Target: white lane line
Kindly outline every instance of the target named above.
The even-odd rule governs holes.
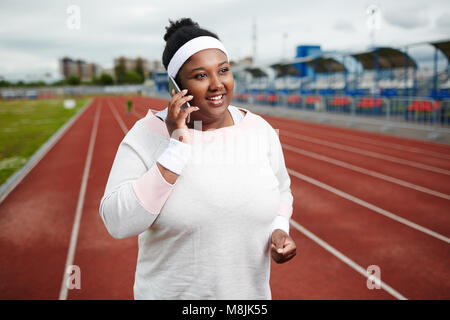
[[[74,258],[76,246],[84,202],[87,185],[95,143],[100,115],[101,108],[99,104],[96,110],[95,116],[90,138],[87,156],[86,158],[84,170],[77,204],[75,217],[71,235],[70,243],[65,266],[64,270],[64,274],[59,296],[59,300],[67,300],[68,289],[67,282],[69,275],[67,272],[68,268],[73,265]]]
[[[283,135],[326,146],[351,152],[360,154],[371,157],[393,162],[401,164],[434,172],[447,175],[450,175],[450,171],[444,169],[431,166],[412,161],[407,160],[378,153],[348,146],[336,143],[323,141],[324,140],[306,136],[299,134],[288,132],[285,130],[280,130],[280,134]]]
[[[368,143],[373,145],[391,148],[403,151],[409,151],[407,152],[417,153],[421,155],[435,157],[441,159],[450,160],[450,154],[441,153],[420,148],[407,146],[400,144],[384,142],[368,138],[358,137],[360,136],[354,136],[347,134],[338,133],[331,130],[326,130],[334,137],[341,137],[348,140],[352,141]],[[324,131],[315,129],[300,127],[296,126],[289,123],[283,123],[283,126],[290,126],[288,127],[304,130],[308,132],[313,132],[315,133],[324,134]]]
[[[344,192],[319,181],[291,169],[287,169],[290,174],[300,179],[310,183],[335,194],[339,196],[355,203],[359,205],[367,208],[391,219],[407,226],[414,229],[429,235],[435,238],[443,241],[450,244],[450,239],[447,237],[419,225],[408,220],[376,206],[358,198]]]
[[[360,142],[368,143],[373,145],[395,149],[402,151],[405,151],[418,154],[429,157],[433,157],[446,160],[450,160],[450,155],[424,149],[397,144],[393,144],[370,139],[366,138],[358,138],[343,134],[337,134],[333,133],[333,136],[340,137],[350,140]]]
[[[138,112],[134,111],[133,111],[130,113],[138,118],[141,118],[142,117]]]
[[[332,158],[325,156],[312,152],[293,146],[283,143],[282,145],[283,149],[289,150],[293,152],[307,156],[316,159],[323,161],[339,166],[374,177],[412,189],[445,199],[450,201],[450,195],[445,194],[440,192],[417,185],[409,182],[386,175],[378,172],[367,169],[354,165]]]
[[[113,114],[113,115],[117,121],[119,125],[125,134],[128,132],[128,128],[127,127],[120,116],[117,111],[112,104],[110,100],[108,100],[108,104]]]
[[[363,268],[355,262],[340,252],[323,240],[321,239],[292,219],[291,218],[290,223],[293,227],[329,252],[340,260],[359,273],[365,277],[369,279],[369,275],[366,269]],[[400,300],[407,300],[407,298],[402,295],[397,291],[387,284],[380,279],[381,288],[383,289],[396,298]]]

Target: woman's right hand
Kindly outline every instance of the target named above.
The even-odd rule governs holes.
[[[192,143],[188,128],[186,124],[186,120],[189,114],[192,112],[199,110],[199,108],[195,106],[188,107],[181,111],[180,109],[183,104],[193,99],[193,96],[191,95],[186,96],[188,90],[185,89],[180,92],[175,94],[175,90],[172,90],[172,98],[169,103],[167,116],[165,121],[167,129],[169,133],[170,137],[186,143],[191,144]]]

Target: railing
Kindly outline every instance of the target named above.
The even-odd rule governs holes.
[[[263,105],[275,107],[282,106],[294,109],[317,112],[325,116],[339,115],[348,116],[349,120],[364,121],[370,122],[370,119],[377,119],[377,122],[383,122],[385,129],[395,123],[395,126],[406,127],[420,127],[431,132],[431,136],[437,136],[441,130],[450,132],[450,99],[436,100],[425,97],[384,97],[375,95],[368,96],[331,95],[309,94],[277,94],[273,93],[267,94],[262,93],[256,94],[245,93],[247,94],[235,94],[235,101],[259,105]]]
[[[4,88],[0,89],[0,99],[22,99],[51,98],[60,95],[79,95],[102,94],[130,94],[142,92],[144,90],[148,90],[148,86],[142,85],[116,85],[100,86],[80,85],[78,86],[43,87],[29,88]]]

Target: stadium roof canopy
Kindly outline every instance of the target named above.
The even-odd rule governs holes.
[[[295,58],[287,62],[279,63],[270,65],[271,68],[275,69],[278,77],[290,75],[295,76],[300,76],[301,72],[295,67],[296,64],[301,63],[305,63],[310,67],[317,73],[323,73],[342,72],[347,71],[344,65],[340,62],[328,55],[322,55],[318,56],[317,55],[313,56],[299,58]]]
[[[369,70],[374,70],[376,67],[376,56],[378,56],[378,69],[392,69],[397,68],[412,67],[416,68],[417,66],[414,60],[410,56],[403,52],[399,50],[392,48],[377,48],[370,51],[361,53],[351,54],[357,61],[361,63],[364,69]]]
[[[245,68],[245,71],[249,72],[252,76],[256,78],[261,77],[266,77],[267,75],[268,74],[261,69],[259,68]]]
[[[441,41],[429,43],[432,45],[437,48],[444,53],[444,54],[449,62],[450,60],[450,40],[444,40],[446,41]]]
[[[295,76],[299,76],[301,75],[300,71],[296,68],[294,66],[292,63],[278,63],[270,66],[271,68],[275,69],[276,73],[277,73],[277,77],[288,76],[290,75]]]
[[[304,62],[311,68],[317,73],[328,73],[343,72],[347,71],[344,65],[340,62],[331,57],[323,56]]]

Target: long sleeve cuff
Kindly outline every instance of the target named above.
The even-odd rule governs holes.
[[[289,235],[289,219],[283,216],[277,215],[272,223],[271,233],[272,231],[272,234],[274,230],[279,229],[283,230],[287,234]]]
[[[162,175],[157,165],[155,163],[148,172],[132,183],[133,189],[137,198],[143,207],[148,211],[153,214],[159,214],[161,210],[168,198],[173,189],[173,185],[167,182]]]
[[[192,146],[186,143],[177,140],[172,138],[170,138],[169,144],[167,148],[160,156],[157,160],[163,167],[179,175],[180,175],[184,167],[188,161],[191,155],[192,151]]]

